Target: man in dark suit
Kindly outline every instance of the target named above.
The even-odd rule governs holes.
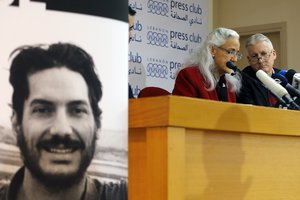
[[[243,81],[241,90],[238,95],[237,102],[240,103],[250,104],[262,106],[274,106],[277,102],[276,98],[272,95],[268,89],[266,89],[256,76],[256,72],[259,70],[263,70],[265,72],[270,76],[274,73],[281,71],[273,67],[276,56],[277,58],[276,52],[273,47],[272,43],[269,38],[264,35],[260,33],[257,33],[248,38],[245,45],[247,52],[247,58],[250,65],[243,69],[242,78]]]

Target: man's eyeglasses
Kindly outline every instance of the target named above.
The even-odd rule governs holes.
[[[242,54],[239,52],[233,50],[229,50],[222,47],[217,47],[217,48],[226,52],[230,55],[232,56],[236,56],[239,61],[242,57]]]
[[[249,57],[250,61],[254,64],[255,64],[261,59],[263,61],[264,61],[268,60],[273,52],[273,50],[269,51],[271,52],[262,52],[259,57],[259,55],[254,55]]]

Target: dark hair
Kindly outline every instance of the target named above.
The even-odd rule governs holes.
[[[129,15],[134,16],[136,13],[135,9],[134,11],[129,5],[128,7],[128,11]]]
[[[17,120],[20,125],[22,121],[24,102],[29,96],[30,91],[29,90],[28,79],[29,75],[36,73],[36,72],[51,68],[65,67],[81,74],[88,86],[89,98],[97,127],[100,128],[100,122],[101,110],[98,105],[98,103],[102,96],[102,88],[101,83],[95,71],[94,63],[92,57],[85,51],[81,48],[75,45],[67,43],[56,43],[54,44],[46,45],[26,46],[20,47],[13,51],[11,55],[15,55],[11,63],[9,80],[13,88],[12,103],[12,107],[17,114]]]

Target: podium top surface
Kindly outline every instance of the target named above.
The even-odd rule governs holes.
[[[245,133],[272,134],[300,136],[300,111],[287,110],[257,106],[231,103],[207,100],[185,97],[168,95],[170,96],[153,97],[136,99],[129,100],[129,128],[162,127],[181,127],[193,129],[215,130]]]

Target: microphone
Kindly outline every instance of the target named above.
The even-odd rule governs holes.
[[[287,78],[281,75],[279,71],[279,74],[277,73],[272,74],[272,78],[278,83],[287,89],[288,92],[294,97],[300,98],[300,92],[299,90],[295,88],[289,83],[288,82]]]
[[[296,74],[296,71],[292,69],[289,69],[289,71],[288,69],[284,75],[286,77],[289,84],[292,84],[294,75]]]
[[[300,88],[300,73],[298,73],[294,70],[293,69],[289,69],[289,70],[286,71],[287,70],[282,70],[281,69],[280,73],[280,74],[284,75],[287,79],[289,84],[290,84],[295,88],[299,90]],[[281,72],[281,71],[283,71],[285,72]]]
[[[296,73],[293,77],[292,86],[296,88],[296,89],[300,89],[300,73]]]
[[[288,70],[285,76],[288,80],[288,81],[291,85],[297,89],[300,89],[300,73],[297,73],[295,70],[291,69],[289,70]]]
[[[226,61],[226,66],[231,69],[235,72],[238,70],[239,71],[237,67],[238,66],[235,66],[233,62],[229,61],[227,63]]]
[[[300,108],[293,100],[289,94],[286,89],[279,84],[273,79],[269,76],[262,70],[258,70],[256,73],[257,78],[272,92],[282,98],[287,104],[288,105],[290,105],[292,109],[294,109],[299,110]]]
[[[287,72],[287,70],[282,70],[278,72],[280,73],[279,74],[283,76],[285,76]]]

